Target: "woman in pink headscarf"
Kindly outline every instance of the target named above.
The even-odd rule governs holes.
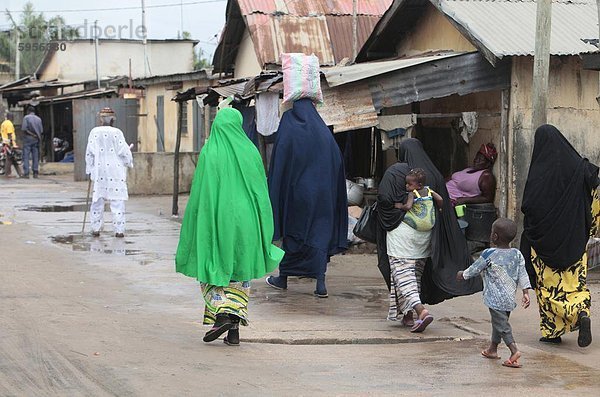
[[[447,189],[451,200],[454,205],[469,204],[493,203],[494,201],[496,186],[496,180],[491,170],[497,157],[497,151],[493,143],[483,144],[482,145],[474,160],[473,166],[454,173],[451,178],[446,184]]]

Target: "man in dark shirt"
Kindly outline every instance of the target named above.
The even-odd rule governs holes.
[[[27,115],[23,119],[22,125],[23,137],[23,178],[29,178],[30,162],[30,156],[32,161],[33,174],[33,178],[38,178],[39,170],[39,148],[42,137],[43,129],[42,121],[40,117],[36,115],[33,107],[29,107]]]

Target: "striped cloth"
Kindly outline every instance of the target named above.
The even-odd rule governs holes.
[[[243,326],[248,325],[248,305],[250,290],[250,282],[232,282],[226,287],[210,285],[211,284],[201,283],[201,288],[205,302],[205,309],[203,323],[205,325],[211,325],[215,323],[217,314],[232,314],[240,318],[240,322]]]
[[[388,320],[395,321],[401,319],[402,316],[414,308],[414,306],[421,303],[420,299],[421,279],[427,258],[415,259],[398,258],[389,256],[391,276],[390,299],[390,304],[388,316]]]

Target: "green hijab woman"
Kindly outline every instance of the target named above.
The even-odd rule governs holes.
[[[210,135],[200,155],[182,225],[176,257],[176,271],[197,279],[200,283],[205,302],[204,325],[214,325],[206,334],[203,340],[207,342],[214,341],[224,332],[229,331],[224,343],[231,345],[239,345],[239,324],[247,325],[247,309],[250,286],[250,280],[260,278],[277,267],[285,252],[272,244],[274,228],[272,211],[264,168],[259,152],[242,129],[242,114],[233,108],[226,108],[219,111],[212,126]]]

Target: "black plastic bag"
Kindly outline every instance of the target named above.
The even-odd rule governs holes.
[[[377,243],[378,218],[377,215],[377,204],[376,202],[371,205],[365,208],[362,213],[358,221],[353,230],[354,235],[365,241],[373,243]]]

